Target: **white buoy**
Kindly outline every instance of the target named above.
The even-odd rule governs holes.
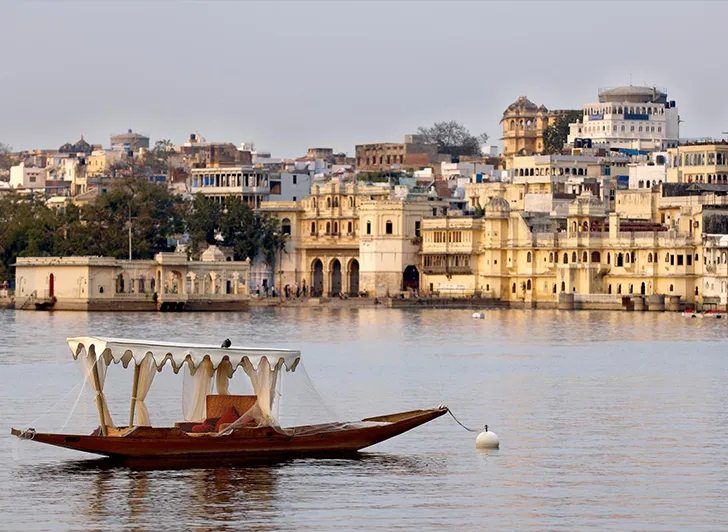
[[[479,313],[475,312],[477,313],[473,313],[472,318],[475,319],[484,319],[485,317],[484,313]]]
[[[493,432],[486,430],[479,433],[476,439],[476,449],[498,449],[500,444],[499,437]]]

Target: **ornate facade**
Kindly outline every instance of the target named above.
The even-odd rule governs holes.
[[[502,126],[503,136],[503,155],[506,160],[506,166],[509,170],[512,166],[513,157],[519,155],[530,155],[542,153],[544,148],[543,133],[550,123],[552,116],[544,105],[538,106],[532,102],[525,96],[521,96],[506,109],[500,122]]]

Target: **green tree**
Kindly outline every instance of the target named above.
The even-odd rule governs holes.
[[[481,155],[481,144],[485,144],[489,137],[485,132],[477,136],[472,135],[468,129],[457,121],[449,121],[447,122],[437,122],[431,127],[418,127],[418,133],[423,136],[425,144],[436,144],[440,153],[456,156],[466,155],[473,156]]]
[[[555,154],[560,152],[566,144],[569,132],[569,124],[573,123],[582,118],[583,112],[579,110],[569,110],[560,112],[555,119],[544,131],[544,148],[543,152],[546,154]]]
[[[202,244],[217,244],[217,236],[221,231],[221,220],[223,212],[219,204],[210,198],[201,194],[196,194],[193,198],[192,202],[186,206],[184,219],[185,225],[185,229],[190,239],[190,255],[196,259],[199,255],[199,251]]]

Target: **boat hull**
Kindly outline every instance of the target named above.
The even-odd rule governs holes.
[[[291,428],[281,432],[271,428],[242,428],[221,436],[210,434],[192,435],[176,428],[136,427],[125,434],[114,436],[62,434],[23,432],[13,429],[11,434],[42,443],[119,459],[168,460],[237,460],[310,456],[331,456],[350,454],[403,433],[439,417],[448,412],[446,407],[436,409],[412,411],[365,419],[358,423],[323,425]]]

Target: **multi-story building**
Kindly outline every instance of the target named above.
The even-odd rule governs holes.
[[[208,168],[195,168],[190,171],[189,188],[192,194],[200,193],[223,203],[226,197],[237,196],[254,208],[258,208],[265,201],[295,201],[308,195],[312,181],[312,177],[309,173],[297,172],[271,172],[267,169],[249,166],[240,167]]]
[[[185,143],[179,146],[177,150],[182,154],[187,164],[194,167],[217,166],[233,166],[238,165],[245,166],[253,164],[252,155],[250,151],[239,149],[232,143],[223,143],[209,142],[198,133],[193,133]]]
[[[11,187],[18,189],[41,189],[45,188],[46,178],[46,172],[45,168],[41,168],[26,166],[25,162],[22,162],[18,165],[12,166],[10,169],[10,178],[9,182]]]
[[[620,297],[632,295],[659,296],[694,304],[703,302],[703,228],[707,222],[711,235],[728,233],[728,207],[721,205],[700,205],[696,200],[681,206],[666,202],[660,217],[665,216],[664,223],[651,220],[623,219],[616,213],[609,214],[603,202],[587,192],[572,201],[564,219],[513,211],[503,197],[494,197],[485,207],[483,218],[455,218],[423,221],[423,283],[426,290],[447,294],[455,291],[460,295],[478,294],[500,300],[535,305],[555,306],[561,294],[568,294],[580,301],[604,302],[619,305]]]
[[[638,150],[657,151],[677,145],[679,132],[679,117],[675,101],[668,101],[666,91],[651,87],[643,87],[631,86],[603,89],[598,91],[598,102],[584,105],[582,121],[571,124],[567,142],[572,145],[579,145],[579,140],[589,139],[593,147],[614,147]]]
[[[110,175],[112,168],[117,164],[122,162],[127,156],[127,152],[119,150],[108,150],[103,149],[99,150],[94,150],[86,159],[86,171],[88,176],[101,176]]]
[[[150,138],[134,132],[130,129],[125,133],[111,136],[110,139],[111,150],[123,152],[127,154],[133,154],[138,152],[142,149],[150,149]]]
[[[714,141],[698,142],[677,146],[668,150],[667,165],[667,182],[674,183],[701,183],[705,184],[728,183],[728,141]]]
[[[382,143],[358,145],[355,148],[356,170],[365,172],[384,171],[395,169],[416,169],[436,163],[449,160],[449,156],[439,154],[437,145],[425,144],[420,135],[406,135],[403,143]]]
[[[291,235],[276,267],[275,286],[305,287],[308,294],[332,296],[343,294],[358,295],[361,291],[373,296],[395,295],[401,291],[418,289],[420,278],[417,255],[420,244],[419,234],[422,220],[433,215],[441,216],[448,209],[445,202],[421,200],[393,200],[390,188],[385,186],[365,185],[333,178],[329,182],[313,185],[310,196],[296,202],[269,202],[262,205],[261,210],[275,214],[281,221],[282,232]]]
[[[544,105],[538,106],[532,102],[525,96],[521,96],[504,111],[501,122],[502,127],[503,155],[506,160],[506,167],[511,169],[511,162],[516,155],[531,155],[543,153],[544,147],[544,132],[554,117]]]

